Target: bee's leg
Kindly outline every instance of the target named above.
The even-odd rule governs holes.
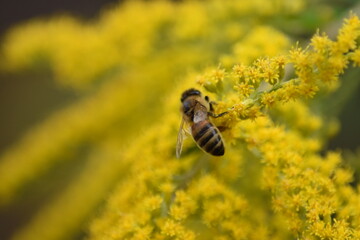
[[[213,112],[214,111],[213,102],[209,102],[210,110],[210,112]]]
[[[209,113],[208,111],[208,115],[214,118],[217,118],[222,116],[228,113],[227,111],[219,114],[214,114],[214,113],[210,111]]]
[[[217,105],[217,102],[213,101],[210,101],[209,103],[210,107],[210,111],[213,112],[214,110],[214,105]]]
[[[213,105],[216,105],[216,102],[212,101],[211,102],[208,96],[206,96],[204,97],[207,102],[208,102],[210,107],[210,111],[213,112],[214,110]]]
[[[228,127],[224,126],[217,126],[217,127],[220,132],[224,132],[225,130],[230,129]]]

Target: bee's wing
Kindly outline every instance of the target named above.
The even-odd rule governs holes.
[[[185,135],[184,126],[184,118],[182,118],[178,134],[176,148],[176,157],[179,158],[180,158],[181,153],[183,145],[184,135]]]

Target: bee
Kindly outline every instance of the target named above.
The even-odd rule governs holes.
[[[179,158],[182,150],[184,136],[185,132],[184,127],[184,123],[190,124],[191,130],[191,134],[198,147],[210,154],[214,156],[223,156],[225,152],[224,144],[219,130],[216,126],[211,123],[209,116],[216,118],[222,116],[228,112],[225,112],[217,115],[213,113],[213,102],[210,102],[208,96],[203,97],[200,91],[192,88],[183,92],[180,100],[182,104],[181,107],[182,118],[179,131],[177,140],[176,153],[177,158]]]

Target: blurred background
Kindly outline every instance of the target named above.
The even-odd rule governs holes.
[[[0,149],[1,154],[8,148],[15,144],[31,127],[40,123],[54,112],[69,105],[80,97],[77,92],[70,88],[59,87],[55,82],[51,73],[47,72],[27,70],[29,71],[8,73],[0,71]],[[82,0],[78,1],[66,0],[55,0],[51,1],[41,0],[28,1],[24,0],[18,0],[14,1],[0,1],[0,42],[2,42],[4,36],[10,28],[17,25],[33,19],[42,18],[65,14],[74,16],[84,21],[88,21],[98,16],[101,9],[111,6],[121,1],[113,0]],[[0,239],[9,239],[17,229],[29,221],[31,216],[33,215],[43,202],[36,198],[27,203],[17,204],[0,209]],[[62,182],[70,174],[66,166],[65,169],[57,171],[59,174],[52,179]],[[47,186],[43,186],[36,189],[43,193],[36,192],[42,197],[51,195],[53,185]]]
[[[53,73],[49,68],[42,69],[28,68],[20,71],[8,71],[0,70],[0,155],[14,146],[32,129],[38,126],[55,113],[90,95],[92,90],[84,92],[56,83]],[[81,21],[90,23],[99,17],[101,11],[114,7],[120,1],[100,0],[88,0],[84,1],[58,0],[49,1],[41,0],[28,1],[24,0],[16,0],[14,1],[0,1],[0,45],[3,41],[9,30],[18,25],[34,19],[47,19],[54,16],[63,15],[70,15]],[[53,197],[58,189],[62,189],[68,184],[79,169],[83,167],[85,163],[81,161],[72,167],[68,165],[57,165],[57,171],[51,171],[51,175],[42,177],[51,180],[52,184],[44,185],[41,181],[32,183],[34,187],[24,192],[22,196],[32,195],[25,200],[20,198],[0,210],[0,239],[10,239],[14,232],[26,224],[43,204]],[[283,24],[279,23],[282,19],[275,19],[274,24],[294,39],[305,42],[319,29],[332,31],[337,28],[339,21],[352,9],[358,8],[360,1],[354,0],[338,0],[322,1],[318,0],[310,3],[306,10],[297,16],[293,16],[288,20],[293,24]],[[360,139],[360,86],[356,80],[352,87],[345,89],[350,92],[342,96],[341,101],[334,95],[337,100],[329,104],[328,108],[336,107],[341,129],[338,135],[329,142],[328,149],[341,150],[347,154],[358,156]],[[349,72],[344,77],[345,81],[351,81],[354,77],[359,78],[358,72]],[[80,231],[75,234],[75,238],[81,238],[85,233]],[[299,27],[294,28],[294,24]],[[155,101],[160,102],[160,98]]]
[[[0,74],[1,83],[0,94],[0,114],[2,117],[0,119],[1,134],[0,139],[0,149],[2,150],[12,145],[27,129],[43,119],[52,112],[75,100],[78,94],[70,89],[58,88],[51,77],[51,73],[35,72],[28,72],[7,74],[2,71]],[[30,20],[40,18],[48,18],[52,16],[66,14],[74,16],[85,21],[95,18],[99,15],[100,10],[113,5],[120,1],[112,0],[69,1],[71,0],[59,1],[55,0],[50,2],[42,0],[28,1],[21,0],[17,1],[0,1],[0,39],[2,40],[8,29],[12,27]]]

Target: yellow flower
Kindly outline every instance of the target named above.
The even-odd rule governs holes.
[[[350,57],[353,62],[354,65],[356,66],[360,66],[360,49],[355,50],[353,53],[349,53]]]

